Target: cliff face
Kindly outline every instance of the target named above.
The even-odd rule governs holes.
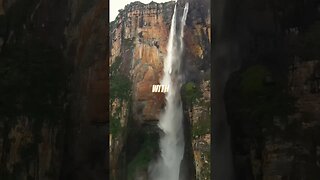
[[[65,135],[65,148],[62,175],[63,179],[104,179],[108,179],[108,166],[107,152],[108,138],[107,134],[108,130],[107,122],[108,116],[108,79],[107,74],[108,70],[107,65],[107,31],[106,22],[108,10],[107,1],[100,0],[90,1],[75,1],[69,1],[70,13],[69,22],[65,29],[65,34],[67,45],[66,53],[72,62],[73,70],[70,79],[70,119],[66,125],[68,130]]]
[[[140,121],[149,121],[156,120],[163,102],[163,96],[159,95],[155,96],[150,90],[153,84],[160,84],[159,82],[162,73],[163,61],[166,51],[166,47],[169,34],[170,19],[170,15],[173,11],[174,3],[158,4],[154,3],[146,5],[137,2],[129,5],[120,14],[117,18],[116,21],[111,23],[111,37],[112,41],[111,52],[111,56],[109,62],[111,66],[116,58],[121,58],[121,62],[120,71],[129,76],[133,85],[133,106],[135,107],[133,110],[133,118]]]
[[[107,133],[107,107],[108,87],[106,73],[107,69],[106,50],[107,36],[105,23],[107,12],[107,3],[103,1],[58,1],[36,0],[29,1],[19,0],[2,0],[0,4],[0,68],[2,79],[0,85],[0,90],[4,95],[0,100],[0,170],[0,179],[86,179],[94,177],[107,179],[107,160],[100,157],[106,157]]]
[[[63,2],[35,1],[6,1],[1,1],[0,16],[0,41],[1,76],[3,77],[0,84],[2,96],[0,102],[1,106],[0,119],[0,160],[0,179],[55,179],[59,178],[63,148],[62,140],[65,128],[64,124],[66,113],[66,101],[67,93],[66,82],[68,70],[68,65],[63,54],[64,40],[63,29],[64,31],[66,10],[67,5]]]
[[[319,139],[318,112],[319,103],[318,76],[319,46],[316,42],[319,37],[319,3],[314,1],[270,2],[262,2],[244,1],[240,6],[233,6],[226,3],[226,9],[232,9],[226,13],[224,26],[235,31],[220,32],[220,36],[229,37],[239,51],[236,57],[224,53],[223,57],[233,63],[233,65],[241,63],[241,67],[228,78],[228,82],[224,91],[227,110],[227,117],[225,123],[231,126],[232,153],[235,171],[235,179],[319,179],[318,153]],[[233,45],[229,44],[219,44],[219,48],[226,49],[231,52]],[[213,168],[226,164],[223,162],[213,161],[218,163]],[[221,68],[225,67],[221,61],[216,68]],[[218,89],[223,89],[222,83]]]
[[[160,4],[153,2],[146,4],[135,2],[130,4],[120,11],[115,21],[110,23],[110,54],[109,59],[111,84],[110,108],[112,109],[111,122],[110,149],[112,160],[110,165],[112,170],[112,178],[119,179],[121,174],[127,174],[121,171],[127,170],[129,178],[146,178],[148,162],[157,155],[158,129],[156,125],[160,113],[164,105],[164,93],[152,93],[152,85],[160,84],[163,68],[163,62],[166,55],[171,20],[175,3],[172,1]],[[185,109],[191,132],[187,137],[190,145],[186,151],[196,158],[195,163],[197,167],[197,179],[201,179],[200,171],[206,168],[207,174],[203,173],[203,177],[210,177],[209,168],[210,128],[205,126],[210,124],[210,62],[209,58],[210,50],[210,2],[205,0],[198,2],[190,1],[190,8],[185,29],[185,44],[183,68],[187,82],[182,91],[186,102]],[[178,0],[178,12],[182,11],[185,2]],[[125,103],[126,110],[116,109]],[[118,79],[127,82],[128,86],[119,83]],[[141,161],[143,155],[147,159]],[[126,150],[124,147],[132,147]],[[139,138],[141,140],[133,140]]]

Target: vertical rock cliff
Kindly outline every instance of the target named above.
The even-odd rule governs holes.
[[[1,0],[0,5],[0,71],[2,78],[0,84],[0,90],[3,95],[0,100],[0,179],[78,179],[107,179],[107,121],[107,100],[108,96],[107,67],[107,41],[106,22],[108,10],[107,1],[79,1],[75,0],[63,1],[33,0],[29,1],[21,0]]]
[[[107,164],[108,166],[107,153],[108,138],[107,135],[108,129],[107,125],[108,111],[108,94],[107,39],[108,35],[107,30],[107,26],[108,2],[103,0],[87,1],[69,1],[70,13],[68,19],[69,22],[65,29],[65,37],[67,43],[65,51],[71,61],[73,69],[70,79],[70,119],[66,124],[67,131],[65,134],[65,144],[62,175],[62,179],[74,179],[78,180],[93,179],[108,179]]]
[[[109,58],[110,72],[110,106],[111,110],[110,125],[111,132],[110,136],[111,178],[116,179],[126,178],[130,179],[147,178],[148,164],[158,153],[158,136],[159,130],[157,126],[159,114],[164,106],[164,93],[152,93],[152,85],[160,84],[163,71],[163,62],[167,52],[166,48],[168,41],[170,25],[175,2],[171,1],[166,3],[155,3],[145,4],[138,2],[131,3],[121,10],[115,21],[110,23],[110,54]],[[182,89],[187,127],[192,131],[187,134],[189,145],[186,146],[187,157],[192,156],[191,161],[186,160],[186,169],[193,166],[194,176],[198,179],[209,179],[210,173],[210,131],[210,61],[209,57],[210,53],[211,28],[210,21],[210,5],[209,1],[202,0],[197,2],[191,1],[185,29],[185,49],[183,55],[183,66],[186,82]],[[182,11],[185,1],[178,1],[178,11]],[[121,177],[126,173],[128,177]]]
[[[222,23],[224,28],[233,27],[218,31],[222,34],[215,34],[215,37],[225,39],[225,48],[222,42],[215,42],[216,47],[213,53],[218,53],[218,50],[227,49],[232,49],[233,45],[226,42],[236,42],[238,50],[237,56],[233,57],[227,54],[221,56],[220,62],[216,59],[217,68],[230,67],[223,63],[224,58],[230,60],[234,65],[241,64],[236,71],[227,71],[230,75],[227,79],[226,88],[221,93],[225,96],[221,96],[226,105],[226,115],[223,122],[229,125],[231,130],[231,144],[234,166],[229,166],[229,170],[235,168],[235,177],[230,179],[319,179],[319,128],[318,123],[319,103],[318,66],[320,46],[317,42],[319,37],[319,3],[315,1],[249,1],[238,4],[233,4],[229,1],[225,1],[221,20],[216,26]],[[214,161],[214,168],[226,164],[221,161]],[[220,84],[215,90],[222,88],[224,84]],[[221,110],[217,103],[217,110]],[[220,130],[225,130],[221,125]]]
[[[65,19],[67,11],[67,3],[62,1],[57,2],[45,1],[7,1],[5,0],[0,2],[0,50],[1,85],[0,90],[3,95],[0,99],[0,133],[0,179],[58,179],[61,168],[61,162],[63,154],[63,146],[62,142],[65,130],[64,122],[66,121],[67,93],[67,80],[69,69],[69,64],[66,60],[63,49],[65,47],[64,30],[66,23]]]

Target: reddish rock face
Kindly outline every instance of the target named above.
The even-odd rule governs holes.
[[[165,8],[173,8],[174,3],[167,3],[167,5],[159,4],[153,4],[145,5],[138,3],[129,6],[125,13],[120,14],[115,22],[115,29],[111,30],[113,39],[109,63],[113,63],[116,57],[121,57],[123,59],[127,51],[131,51],[129,57],[126,57],[126,63],[122,63],[122,69],[130,69],[130,78],[133,83],[133,118],[142,122],[156,119],[164,103],[164,94],[152,93],[152,85],[161,83],[160,82],[166,50],[167,39],[169,31],[169,26],[166,24],[163,12]],[[128,46],[128,41],[131,41],[132,46]],[[124,31],[120,30],[124,27]]]
[[[168,41],[170,27],[170,23],[174,6],[174,2],[170,2],[161,4],[154,3],[144,4],[137,2],[129,5],[125,8],[111,24],[111,47],[109,59],[110,65],[114,62],[117,57],[120,57],[123,61],[121,69],[125,69],[130,72],[129,77],[133,83],[133,108],[132,110],[134,119],[140,122],[145,122],[157,120],[159,113],[164,105],[164,93],[152,93],[152,85],[159,84],[162,77],[163,66],[163,62],[166,55],[166,48]],[[210,14],[208,10],[206,17],[202,19],[196,18],[197,19],[190,18],[186,27],[185,32],[186,59],[184,64],[189,64],[199,71],[199,67],[195,67],[197,63],[201,63],[206,55],[210,40]],[[192,72],[196,74],[199,72]]]
[[[132,151],[139,151],[139,142],[131,144],[131,149],[124,148],[141,136],[137,136],[137,132],[144,134],[149,137],[152,134],[158,134],[158,127],[156,126],[160,113],[165,105],[165,94],[152,92],[152,85],[159,85],[163,75],[163,66],[167,51],[167,46],[170,28],[170,23],[174,10],[175,2],[171,1],[166,3],[158,4],[157,3],[143,4],[139,2],[135,2],[128,5],[121,11],[115,21],[110,23],[110,45],[109,66],[113,69],[117,69],[117,73],[127,76],[132,82],[130,99],[123,100],[129,102],[127,110],[112,111],[110,120],[110,124],[115,124],[118,118],[121,122],[125,122],[122,127],[123,132],[129,132],[129,134],[123,133],[111,134],[109,141],[111,145],[110,157],[112,157],[110,162],[111,176],[115,179],[121,179],[122,174],[125,174],[125,163],[129,164],[129,159],[133,159],[136,157],[125,157],[128,159],[122,159],[121,153],[133,156]],[[210,50],[210,17],[209,6],[205,6],[209,1],[203,0],[190,3],[189,13],[184,31],[185,33],[182,69],[185,74],[186,81],[195,81],[202,93],[203,98],[200,98],[196,106],[197,111],[189,115],[190,124],[199,126],[210,121],[209,103],[210,95],[210,79],[204,74],[210,74],[210,62],[209,58]],[[205,140],[210,139],[210,134],[203,134],[190,142],[190,148],[193,154],[199,158],[194,159],[196,165],[199,166],[196,177],[199,179],[210,176],[208,161],[208,152],[205,150],[211,148],[209,143],[202,144]],[[138,169],[134,179],[147,179],[140,174],[147,174],[147,169]],[[181,1],[177,6],[177,12],[180,14],[183,10],[184,2],[182,6]],[[113,104],[117,104],[115,98],[110,98]],[[128,111],[129,116],[122,116]],[[203,119],[199,123],[197,119]],[[113,131],[116,127],[110,127]],[[198,145],[203,148],[197,149]],[[196,144],[192,147],[191,143]],[[118,162],[126,162],[121,164]]]

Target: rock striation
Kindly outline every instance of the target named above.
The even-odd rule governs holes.
[[[158,3],[152,2],[148,4],[144,4],[140,2],[134,2],[127,5],[119,13],[115,20],[110,23],[110,43],[109,66],[111,70],[116,69],[117,72],[109,75],[117,77],[116,73],[127,78],[130,82],[130,97],[123,102],[129,103],[128,109],[129,115],[127,120],[122,120],[128,123],[123,128],[124,133],[115,138],[113,134],[110,143],[119,147],[111,147],[123,153],[110,153],[118,163],[114,162],[111,166],[114,180],[120,177],[121,169],[125,169],[126,164],[129,164],[128,171],[133,171],[128,176],[142,179],[147,172],[147,163],[132,169],[129,165],[135,163],[139,157],[139,152],[144,146],[130,144],[136,135],[137,130],[143,132],[141,145],[144,138],[149,137],[157,136],[159,130],[156,125],[157,124],[159,115],[165,104],[164,93],[152,93],[152,85],[160,84],[163,68],[163,62],[165,57],[169,34],[171,20],[173,13],[175,2],[171,1],[164,3]],[[210,175],[208,165],[210,161],[207,150],[210,149],[210,133],[207,129],[203,129],[202,124],[210,125],[210,91],[210,40],[211,42],[210,2],[205,0],[199,1],[190,1],[190,10],[187,18],[185,30],[185,49],[183,53],[183,60],[182,69],[184,73],[186,83],[193,84],[196,88],[184,91],[186,94],[186,101],[191,100],[197,102],[184,106],[186,111],[193,109],[198,109],[191,113],[186,113],[191,124],[198,128],[202,128],[197,136],[192,135],[198,133],[196,128],[190,128],[192,132],[189,137],[190,149],[187,151],[199,158],[189,163],[199,166],[197,173],[197,179],[201,179],[200,174],[203,167],[207,169],[208,174],[204,175],[208,180]],[[185,1],[178,1],[178,11],[182,11],[184,6]],[[158,149],[153,147],[150,157],[156,157]],[[197,148],[201,141],[205,141],[205,148],[199,150]],[[129,150],[125,149],[126,144],[137,147]],[[111,99],[111,103],[116,102],[116,99]],[[110,117],[111,125],[114,118]],[[198,121],[200,115],[202,122]],[[124,163],[119,166],[119,162]],[[157,142],[157,138],[153,141]]]

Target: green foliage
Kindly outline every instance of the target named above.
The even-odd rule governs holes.
[[[116,97],[120,99],[124,99],[128,100],[130,96],[131,90],[131,83],[130,79],[123,75],[118,74],[116,75],[111,77],[110,88],[110,95],[111,99],[117,98]]]
[[[133,160],[129,163],[128,168],[128,180],[133,180],[134,178],[135,173],[140,170],[147,170],[149,163],[154,155],[155,150],[158,144],[157,137],[154,135],[147,134],[145,138],[146,138],[140,150],[136,155]]]
[[[116,115],[111,117],[110,120],[111,118],[110,125],[110,132],[115,138],[121,131],[121,124],[119,116],[118,116],[119,114],[117,113]]]
[[[128,39],[123,39],[123,45],[125,49],[129,49],[133,48],[134,42],[134,38],[131,39],[127,38]]]
[[[236,92],[240,92],[237,98],[237,102],[234,102],[237,109],[246,119],[251,119],[267,123],[271,123],[270,118],[271,120],[274,116],[278,116],[284,118],[294,110],[294,99],[287,93],[286,88],[286,83],[279,79],[277,80],[275,79],[273,83],[269,84],[265,81],[266,76],[272,77],[271,72],[265,67],[259,65],[250,67],[241,74],[240,79],[240,91],[233,91]]]
[[[111,65],[110,70],[111,74],[110,81],[110,95],[111,99],[112,99],[116,98],[129,100],[131,91],[131,82],[129,78],[119,72],[119,68],[121,64],[121,59],[120,57],[116,57],[115,62]]]
[[[111,65],[110,70],[110,75],[111,73],[110,80],[110,96],[111,104],[117,97],[120,101],[125,100],[130,102],[131,92],[131,82],[129,78],[119,72],[119,67],[120,69],[122,59],[119,56],[115,58],[115,62]],[[119,114],[121,113],[121,107],[120,107],[116,110],[117,112],[113,115],[109,115],[111,116],[110,127],[110,133],[115,136],[116,136],[121,132],[122,128],[121,126]]]
[[[111,65],[110,70],[111,75],[113,75],[117,73],[120,67],[121,63],[122,60],[120,56],[117,56],[115,59],[114,63]]]
[[[201,92],[199,88],[200,87],[197,87],[195,83],[191,82],[187,82],[189,83],[184,84],[181,89],[182,97],[184,101],[187,105],[190,105],[196,101],[196,99],[201,97]]]
[[[200,136],[210,133],[211,126],[210,121],[210,119],[201,119],[201,120],[193,125],[192,130],[193,137]]]
[[[249,68],[241,75],[242,79],[241,84],[242,93],[247,94],[255,94],[260,92],[263,91],[264,85],[264,81],[268,74],[269,74],[268,70],[264,67],[259,65],[255,66],[253,66]]]

